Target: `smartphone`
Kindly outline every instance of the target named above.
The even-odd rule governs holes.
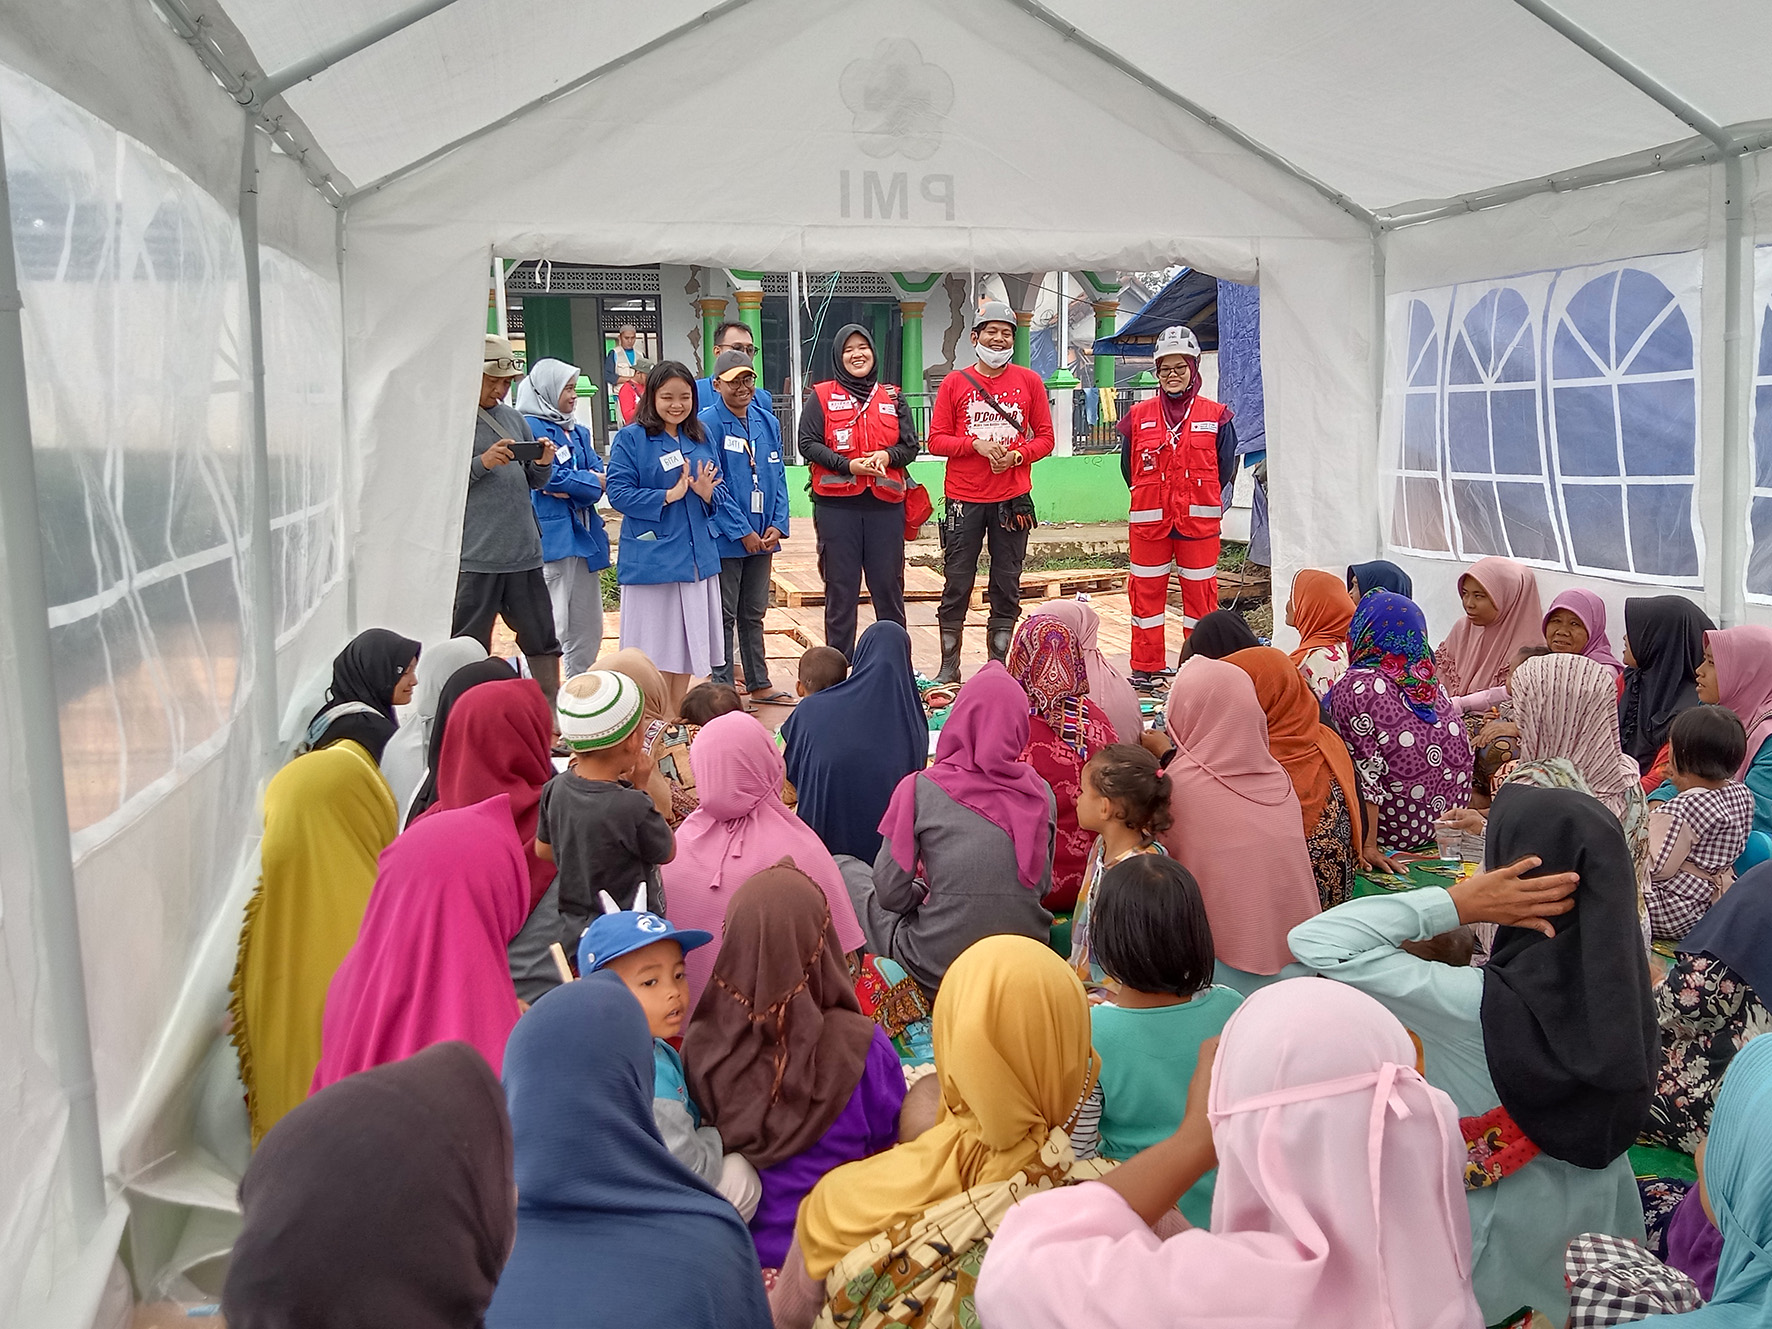
[[[517,461],[525,463],[534,463],[542,460],[544,447],[548,446],[541,441],[531,442],[513,441],[511,448],[513,458]]]

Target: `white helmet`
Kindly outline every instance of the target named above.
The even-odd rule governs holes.
[[[1197,359],[1201,354],[1201,349],[1193,331],[1184,325],[1175,325],[1164,329],[1157,338],[1152,353],[1153,363],[1171,355],[1182,355]]]

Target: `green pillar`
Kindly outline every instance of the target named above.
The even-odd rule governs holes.
[[[715,357],[714,344],[716,330],[724,318],[727,303],[726,299],[704,298],[699,301],[702,323],[702,346],[703,372],[707,377],[712,375]]]
[[[919,437],[926,436],[930,404],[924,399],[927,384],[924,376],[923,317],[926,302],[919,300],[899,300],[902,324],[900,386],[914,399],[910,402]]]
[[[880,303],[869,306],[872,339],[878,361],[877,370],[883,379],[884,373],[890,318],[890,305]]]
[[[544,357],[574,363],[570,296],[526,296],[523,303],[525,349],[525,362],[531,366]]]
[[[1029,365],[1031,354],[1031,324],[1033,316],[1032,311],[1017,311],[1012,356],[1014,363],[1025,367]]]
[[[1116,331],[1118,304],[1117,299],[1095,301],[1092,306],[1096,317],[1095,337],[1098,342],[1112,338]],[[1112,355],[1095,354],[1094,359],[1094,383],[1096,387],[1112,387],[1115,382],[1115,361]]]
[[[738,308],[738,319],[750,329],[757,352],[755,359],[755,369],[759,383],[764,382],[763,341],[761,310],[764,293],[760,290],[740,290],[735,292]]]

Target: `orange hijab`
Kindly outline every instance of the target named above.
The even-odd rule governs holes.
[[[1360,828],[1360,805],[1350,752],[1341,738],[1321,723],[1319,703],[1297,669],[1286,655],[1274,647],[1256,647],[1233,653],[1225,661],[1243,670],[1252,680],[1258,701],[1266,717],[1270,752],[1290,776],[1301,806],[1306,837],[1314,831],[1330,794],[1332,781],[1341,784],[1357,838]]]
[[[1332,574],[1320,570],[1306,569],[1297,574],[1292,585],[1291,602],[1293,624],[1300,635],[1299,646],[1289,654],[1294,665],[1302,665],[1307,654],[1315,649],[1345,645],[1355,605],[1344,583]]]

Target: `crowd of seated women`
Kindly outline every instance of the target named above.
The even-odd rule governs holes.
[[[1298,648],[1268,646],[1235,612],[1201,619],[1165,697],[1146,702],[1096,646],[1097,616],[1079,600],[1039,606],[1021,622],[1005,660],[977,670],[932,733],[902,627],[873,624],[845,671],[809,653],[793,718],[775,735],[720,684],[674,695],[643,654],[614,652],[563,686],[553,715],[535,682],[469,640],[420,645],[377,629],[346,647],[304,749],[267,786],[261,876],[242,930],[231,1017],[255,1148],[222,1311],[234,1328],[296,1324],[1035,1327],[1205,1325],[1592,1326],[1685,1315],[1694,1323],[1772,1323],[1772,1039],[1772,862],[1772,629],[1717,629],[1682,596],[1630,599],[1616,653],[1598,596],[1570,591],[1542,610],[1531,569],[1486,558],[1459,578],[1463,613],[1435,646],[1406,574],[1386,562],[1298,574],[1284,608]]]

